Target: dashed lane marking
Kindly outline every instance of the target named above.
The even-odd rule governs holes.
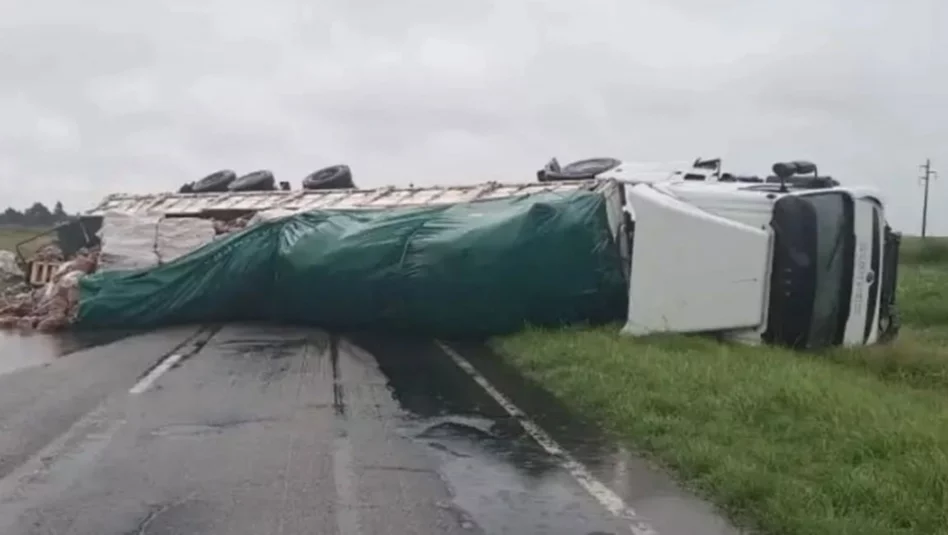
[[[178,353],[170,355],[164,359],[139,381],[129,390],[130,394],[140,394],[148,390],[158,378],[169,370],[183,358],[183,354]]]

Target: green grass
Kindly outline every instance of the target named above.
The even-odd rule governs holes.
[[[914,265],[923,264],[933,264],[948,265],[948,237],[931,237],[924,239],[917,237],[906,237],[903,241],[900,253],[903,262]]]
[[[0,227],[0,250],[16,251],[17,244],[29,239],[47,230],[48,229],[39,229],[19,227]],[[47,237],[43,237],[23,245],[22,249],[25,254],[30,254],[51,240]]]
[[[578,412],[600,423],[607,432],[670,469],[683,483],[722,507],[738,523],[773,535],[888,534],[948,534],[948,255],[940,257],[944,242],[935,239],[924,245],[908,238],[900,278],[900,301],[905,327],[899,340],[890,346],[801,354],[779,349],[720,344],[700,337],[660,337],[637,341],[617,334],[618,326],[592,329],[533,330],[493,341],[493,345],[521,372],[537,381]]]

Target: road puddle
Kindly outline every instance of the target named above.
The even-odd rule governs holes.
[[[451,509],[461,513],[462,522],[478,533],[501,534],[539,533],[574,535],[628,533],[627,523],[611,516],[582,489],[562,465],[561,460],[553,457],[532,439],[520,424],[464,373],[431,342],[379,337],[356,338],[356,344],[375,355],[381,372],[386,376],[391,395],[404,412],[398,431],[404,437],[425,447],[437,461],[439,475],[449,488],[452,496]]]
[[[483,344],[456,342],[451,346],[465,356],[494,386],[504,393],[540,427],[546,431],[555,441],[588,469],[592,475],[614,492],[661,534],[670,533],[713,535],[736,535],[744,533],[732,525],[710,504],[685,491],[665,472],[651,463],[640,453],[629,450],[607,435],[595,424],[581,417],[543,388],[519,374]],[[522,456],[515,462],[524,467],[531,456]]]
[[[43,333],[32,331],[14,331],[0,330],[0,375],[31,367],[46,365],[63,356],[85,349],[109,343],[130,335],[129,332],[102,331],[90,332]]]

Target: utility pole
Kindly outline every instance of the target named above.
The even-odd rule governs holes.
[[[919,178],[924,184],[924,191],[922,215],[921,237],[924,239],[927,233],[927,220],[930,179],[937,177],[937,172],[931,169],[931,164],[930,159],[926,159],[926,163],[920,166],[920,167],[924,174]]]

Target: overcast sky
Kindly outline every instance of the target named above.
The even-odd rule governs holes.
[[[765,174],[775,160],[809,158],[846,184],[870,183],[883,189],[890,204],[890,219],[908,232],[917,232],[922,194],[916,167],[929,155],[946,176],[932,186],[931,230],[948,235],[948,40],[938,32],[948,23],[948,3],[943,0],[309,0],[3,0],[0,7],[0,204],[24,207],[34,200],[63,201],[72,210],[89,208],[110,191],[146,192],[168,190],[223,167],[245,172],[266,167],[295,186],[308,172],[329,164],[349,163],[359,186],[535,180],[535,170],[553,155],[564,162],[599,155],[646,161],[722,156],[729,171]]]

